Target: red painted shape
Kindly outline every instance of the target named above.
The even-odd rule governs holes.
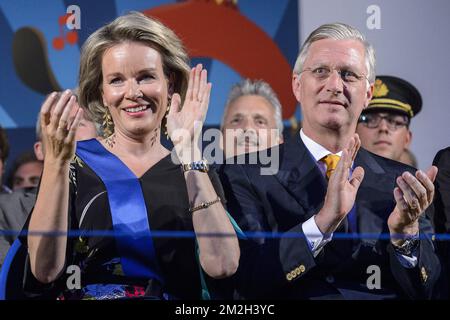
[[[57,50],[62,50],[64,47],[64,39],[60,37],[56,37],[58,38],[54,38],[52,43],[54,48]]]
[[[65,23],[66,25],[67,20],[71,15],[72,14],[68,14],[61,16],[58,18],[59,32],[59,36],[54,38],[53,39],[52,44],[55,50],[63,50],[65,41],[70,44],[73,45],[77,43],[78,39],[78,35],[76,30],[74,30],[67,32],[66,37],[64,37]]]
[[[283,118],[288,119],[294,114],[297,103],[292,93],[291,85],[292,69],[285,57],[277,46],[265,32],[235,9],[209,2],[191,0],[185,2],[160,6],[144,11],[144,14],[157,18],[177,33],[185,45],[191,57],[206,57],[219,60],[234,69],[243,77],[255,79],[262,79],[270,84],[277,94],[283,107]]]
[[[73,45],[77,43],[78,39],[78,36],[77,31],[73,30],[70,30],[66,35],[66,40],[69,44]]]

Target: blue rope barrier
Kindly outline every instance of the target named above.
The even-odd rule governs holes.
[[[0,236],[18,236],[23,237],[28,235],[39,236],[47,236],[56,237],[60,236],[75,237],[133,237],[138,235],[136,233],[126,232],[116,232],[112,230],[72,230],[67,232],[59,231],[38,231],[16,230],[0,230]],[[192,231],[152,231],[152,236],[156,238],[184,238],[207,237],[227,237],[234,236],[234,233],[196,233]],[[333,233],[333,239],[344,240],[373,239],[389,240],[391,237],[400,239],[405,237],[402,235],[392,235],[388,233]],[[249,239],[262,238],[270,239],[293,238],[304,238],[305,234],[290,232],[244,232],[245,238]],[[419,234],[419,239],[429,239],[431,236],[434,240],[445,241],[450,241],[450,234]]]

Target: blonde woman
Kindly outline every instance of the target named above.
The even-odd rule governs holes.
[[[201,158],[194,135],[194,124],[203,121],[207,111],[211,87],[207,80],[207,72],[199,65],[191,70],[188,66],[188,58],[181,42],[173,32],[159,22],[138,13],[131,13],[120,17],[93,33],[84,44],[81,55],[79,87],[80,105],[86,106],[91,116],[104,127],[105,138],[88,140],[75,146],[74,133],[84,111],[79,108],[74,119],[68,116],[76,100],[69,91],[63,93],[55,108],[51,108],[55,95],[51,95],[41,109],[43,143],[47,146],[44,169],[36,204],[29,222],[28,231],[58,232],[79,231],[80,237],[37,235],[30,234],[27,239],[30,261],[30,271],[26,279],[26,289],[66,299],[110,299],[136,297],[200,299],[202,295],[201,280],[203,273],[213,278],[226,278],[236,271],[240,254],[237,238],[234,229],[222,204],[223,198],[220,183],[215,174]],[[69,264],[81,267],[81,288],[69,290],[66,286],[66,271]],[[170,152],[160,142],[161,135],[166,129],[173,140],[175,153],[181,165],[173,161]],[[183,129],[191,135],[180,140],[176,129]],[[88,232],[93,230],[111,231],[114,237]],[[229,235],[224,237],[198,237],[200,233]],[[170,237],[162,237],[154,234],[163,231],[176,232]],[[180,237],[177,232],[192,232],[193,237]]]

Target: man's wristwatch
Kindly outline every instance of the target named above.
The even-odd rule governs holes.
[[[400,246],[395,245],[393,244],[395,251],[403,255],[410,256],[411,256],[415,249],[416,250],[418,247],[420,242],[418,237],[414,237],[412,238],[406,239],[402,245]]]
[[[205,159],[198,161],[194,161],[190,163],[186,164],[182,164],[182,168],[184,172],[192,170],[196,170],[202,172],[208,172],[209,170],[209,164],[208,164],[206,159]]]

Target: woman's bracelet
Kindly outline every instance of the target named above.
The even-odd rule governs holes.
[[[220,197],[215,198],[217,199],[211,201],[205,202],[200,203],[198,206],[192,207],[188,210],[192,213],[198,210],[205,209],[216,203],[220,202],[221,201]]]

